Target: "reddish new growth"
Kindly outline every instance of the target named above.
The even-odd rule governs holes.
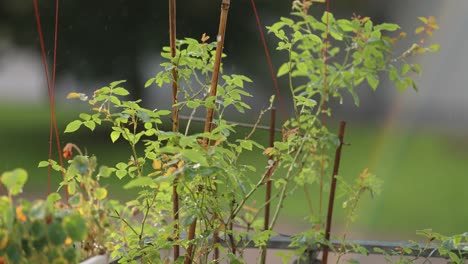
[[[80,154],[78,155],[83,155],[81,151],[75,144],[71,143],[68,143],[64,146],[63,151],[63,157],[68,160],[70,160],[72,158],[73,154],[73,149],[74,149]]]

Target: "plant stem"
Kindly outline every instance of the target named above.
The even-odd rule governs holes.
[[[295,164],[299,156],[302,152],[302,149],[304,145],[304,141],[303,141],[300,146],[295,155],[294,158],[289,167],[285,178],[286,182],[282,188],[278,203],[271,221],[269,228],[271,230],[274,226],[277,220],[285,198],[288,185],[290,179],[294,168],[294,164]]]
[[[132,231],[136,236],[139,236],[138,232],[128,223],[128,221],[121,217],[117,210],[114,210],[114,212],[115,212],[117,216],[110,216],[112,217],[120,220],[126,224]]]
[[[246,202],[255,192],[259,187],[265,183],[265,179],[272,176],[274,171],[275,171],[278,164],[278,161],[274,161],[273,164],[270,165],[261,178],[253,188],[244,197],[239,203],[235,209],[234,209],[229,218],[229,223],[234,220],[234,219],[240,211]]]

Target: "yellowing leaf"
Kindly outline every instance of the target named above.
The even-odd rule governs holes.
[[[73,242],[71,238],[67,236],[67,238],[65,240],[64,244],[68,246],[69,244],[70,246],[72,242]]]
[[[27,218],[23,212],[23,206],[21,205],[17,207],[16,208],[16,215],[17,219],[21,222],[26,222]]]
[[[416,27],[415,34],[418,34],[424,31],[424,27],[418,27],[417,29]]]
[[[252,213],[256,213],[258,212],[258,208],[252,207],[245,205],[244,204],[243,209]]]
[[[166,171],[164,175],[165,176],[169,176],[173,174],[176,170],[176,168],[174,167],[169,167]]]
[[[368,176],[369,178],[370,172],[369,174],[369,169],[367,168],[366,167],[362,173],[361,173],[359,177],[360,177],[360,180],[365,180]]]
[[[162,164],[161,160],[153,160],[152,166],[154,168],[152,169],[159,170],[162,168]]]
[[[205,34],[207,33],[203,33],[201,40],[203,44],[204,43],[210,38],[210,37]]]
[[[97,188],[95,191],[95,196],[97,200],[102,200],[106,198],[108,194],[107,190],[104,188]]]
[[[181,160],[177,163],[177,168],[182,168],[184,164],[184,162],[185,161]]]
[[[72,92],[68,94],[66,98],[69,99],[78,99],[82,101],[84,101],[88,100],[88,96],[86,94],[82,93],[81,93]]]

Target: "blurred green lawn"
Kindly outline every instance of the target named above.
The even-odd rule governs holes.
[[[416,229],[432,228],[439,233],[450,234],[459,233],[468,231],[468,209],[466,205],[468,198],[468,137],[463,138],[419,129],[388,128],[385,132],[382,128],[349,123],[344,140],[350,143],[343,151],[340,175],[349,181],[355,179],[363,169],[369,167],[372,173],[377,174],[384,182],[382,194],[373,198],[366,194],[358,210],[358,221],[350,225],[351,233],[355,233],[358,238],[377,239],[384,237],[405,240],[415,238]],[[27,169],[30,177],[29,182],[25,188],[25,193],[34,196],[45,196],[47,192],[47,169],[37,167],[37,163],[42,160],[47,160],[49,135],[49,107],[8,105],[3,104],[0,108],[0,172],[19,167]],[[62,134],[66,123],[75,119],[80,111],[73,104],[59,106],[58,120],[62,144],[73,142],[86,149],[88,154],[97,155],[100,165],[111,165],[128,158],[128,148],[122,144],[111,144],[107,132],[98,129],[99,133],[91,134],[86,128],[75,134]],[[303,189],[297,189],[284,206],[286,217],[282,220],[296,226],[304,225],[303,217],[308,207]],[[117,194],[119,198],[131,198],[132,191],[122,191],[120,181],[113,179],[103,182],[109,187],[111,196]],[[342,200],[338,200],[335,205],[335,227],[343,226],[345,222],[344,215],[341,205]],[[265,157],[252,155],[247,158],[253,161],[261,169]],[[60,178],[59,174],[54,174],[52,184],[53,191],[57,188]],[[256,135],[266,144],[267,132]],[[259,193],[252,199],[258,199],[263,201],[263,194]],[[313,197],[317,197],[316,190],[310,190]]]

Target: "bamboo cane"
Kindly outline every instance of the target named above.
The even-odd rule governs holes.
[[[210,90],[210,96],[216,96],[217,92],[217,87],[219,76],[220,67],[223,47],[224,45],[224,39],[227,20],[228,11],[230,6],[230,0],[222,0],[220,20],[218,33],[217,38],[217,47],[216,49],[214,66]],[[206,117],[205,122],[204,132],[211,132],[213,125],[212,123],[214,114],[214,108],[208,108]],[[189,242],[194,239],[196,230],[197,218],[192,223],[189,228],[188,237]],[[192,260],[193,248],[193,244],[190,244],[187,249],[184,264],[189,264]],[[215,232],[214,237],[214,244],[219,240],[218,234],[219,233]],[[214,256],[217,260],[219,257],[219,252],[216,247]],[[209,140],[206,137],[203,142],[206,147],[209,145]]]

